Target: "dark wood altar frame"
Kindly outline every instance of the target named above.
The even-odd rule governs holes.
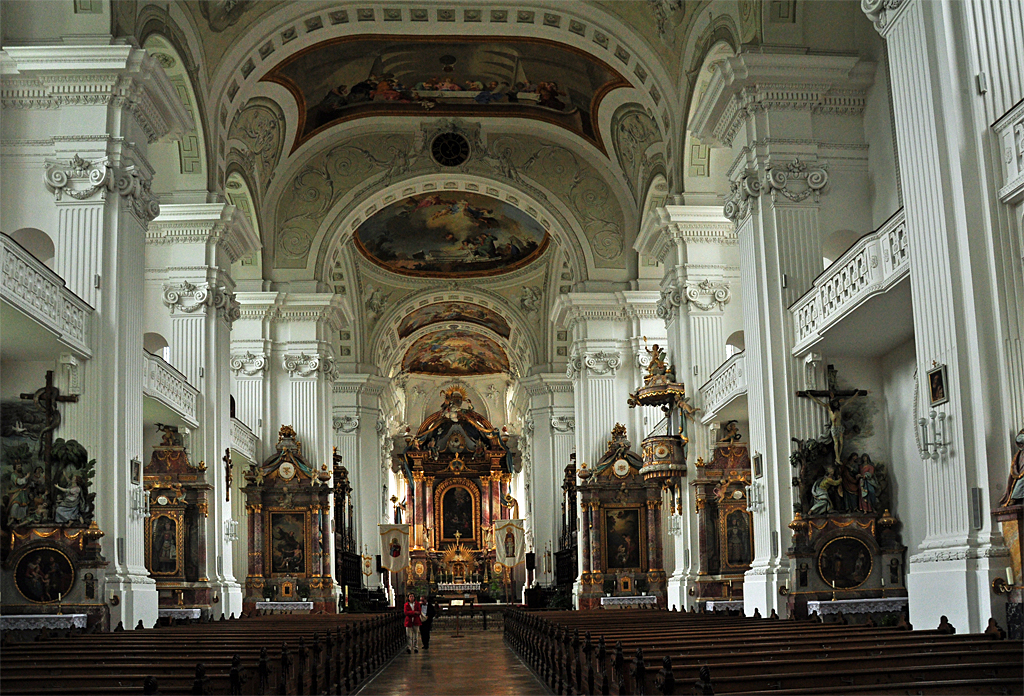
[[[301,574],[307,577],[311,577],[311,545],[312,535],[311,513],[309,509],[301,508],[271,508],[265,512],[265,525],[263,537],[264,545],[264,566],[270,577],[289,577],[300,574],[295,572],[273,572],[273,519],[275,514],[301,515],[303,519],[303,570]]]
[[[433,548],[438,549],[442,543],[454,543],[466,541],[472,541],[478,546],[482,545],[481,536],[481,523],[480,518],[481,496],[480,490],[474,482],[466,478],[457,477],[442,480],[434,489],[434,519],[432,532]],[[452,487],[460,487],[466,489],[471,496],[473,509],[472,522],[473,534],[470,539],[443,538],[443,523],[444,519],[443,498],[445,493]]]
[[[600,526],[601,544],[604,553],[601,559],[601,570],[606,573],[625,572],[647,572],[649,569],[647,549],[647,527],[646,508],[644,504],[630,504],[602,504],[598,509],[598,518]],[[609,567],[609,559],[611,551],[608,546],[607,534],[608,530],[608,513],[612,510],[631,510],[636,511],[637,519],[639,554],[640,567]]]
[[[145,556],[150,574],[156,577],[184,577],[184,570],[185,542],[184,538],[185,526],[185,517],[184,510],[178,509],[159,511],[154,510],[151,517],[146,519],[145,530]],[[156,566],[153,554],[159,550],[153,548],[153,529],[159,518],[171,519],[175,525],[176,563],[175,570],[171,572],[155,571]]]

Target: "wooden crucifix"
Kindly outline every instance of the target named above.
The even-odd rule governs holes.
[[[46,371],[45,386],[32,393],[19,394],[21,399],[32,400],[35,406],[43,411],[46,417],[45,426],[39,433],[39,455],[43,460],[49,488],[49,499],[52,508],[56,503],[54,472],[52,470],[52,455],[53,433],[61,423],[61,414],[57,407],[57,403],[73,403],[78,401],[78,395],[61,395],[59,389],[53,385],[53,370]]]
[[[225,465],[226,493],[226,502],[230,502],[230,495],[233,478],[233,466],[230,452],[230,448],[226,448],[224,457],[222,459]]]
[[[828,390],[811,390],[797,391],[796,396],[810,399],[828,411],[828,431],[833,440],[835,460],[837,465],[841,465],[841,457],[845,427],[842,421],[842,409],[844,405],[857,396],[866,396],[868,392],[864,390],[838,390],[836,382],[837,372],[832,365],[827,365],[827,372]]]

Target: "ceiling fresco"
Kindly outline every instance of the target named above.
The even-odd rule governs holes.
[[[407,350],[402,363],[402,371],[407,372],[441,375],[465,376],[479,374],[503,373],[509,371],[509,361],[504,351],[495,341],[482,335],[453,329],[443,329],[426,334],[416,340]]]
[[[398,328],[399,339],[404,338],[421,328],[435,323],[455,321],[467,322],[488,328],[504,338],[508,339],[510,334],[510,328],[506,320],[494,311],[475,304],[463,302],[444,302],[427,305],[416,309],[403,319]]]
[[[620,74],[602,61],[564,45],[539,39],[508,37],[447,37],[441,42],[415,37],[366,35],[329,40],[306,49],[277,66],[262,79],[284,85],[296,99],[300,120],[292,152],[321,129],[364,116],[386,115],[429,116],[487,116],[532,118],[554,124],[582,136],[603,150],[596,116],[601,101],[610,90],[629,84]]]
[[[520,268],[541,255],[549,243],[549,235],[541,225],[516,207],[496,199],[468,192],[449,192],[417,195],[388,205],[361,224],[354,235],[355,245],[368,260],[386,270],[409,276],[452,278],[494,276]]]

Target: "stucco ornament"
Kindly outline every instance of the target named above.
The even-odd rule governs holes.
[[[646,172],[650,168],[651,160],[646,154],[649,148],[663,140],[656,122],[640,104],[628,104],[618,108],[612,118],[613,143],[617,159],[634,199],[638,199]]]
[[[170,310],[172,315],[176,312],[191,314],[212,310],[216,311],[218,316],[230,324],[241,316],[240,305],[235,298],[234,293],[227,291],[226,287],[213,285],[209,283],[194,284],[186,280],[176,284],[168,284],[164,286],[162,301]]]
[[[810,167],[798,158],[782,166],[774,163],[768,164],[765,168],[764,186],[772,197],[772,201],[776,202],[780,195],[793,202],[799,202],[813,196],[815,202],[819,202],[821,193],[828,183],[828,173],[822,166]]]
[[[229,152],[229,160],[237,161],[247,173],[259,193],[264,194],[272,179],[281,155],[283,145],[284,117],[277,105],[268,100],[254,99],[235,115],[228,132]]]
[[[47,161],[44,165],[44,183],[53,194],[56,201],[61,201],[65,194],[76,200],[86,200],[102,191],[110,190],[112,181],[112,170],[106,158],[95,161],[85,160],[77,154],[68,161]]]
[[[761,193],[762,185],[756,172],[744,172],[739,179],[732,182],[730,186],[730,193],[726,200],[723,210],[724,216],[734,222],[744,219],[756,209],[757,200]]]
[[[257,355],[248,351],[244,354],[237,354],[232,356],[229,363],[230,369],[234,372],[236,376],[255,376],[269,371],[269,361],[266,355],[262,354]]]
[[[284,355],[283,365],[285,370],[293,377],[300,377],[304,378],[314,376],[318,373],[322,373],[328,378],[334,373],[334,361],[332,357],[315,354],[310,355],[303,352],[297,355]]]
[[[720,282],[715,282],[709,279],[705,279],[699,282],[691,282],[686,285],[686,301],[702,311],[708,311],[715,310],[724,311],[726,304],[731,300],[731,294],[728,284]]]

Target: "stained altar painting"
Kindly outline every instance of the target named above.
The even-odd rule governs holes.
[[[398,328],[399,339],[405,338],[419,329],[432,324],[456,321],[475,324],[489,329],[504,338],[509,338],[510,328],[506,320],[494,311],[478,305],[461,302],[441,302],[418,308],[409,314],[403,319]]]
[[[407,372],[448,375],[491,374],[509,371],[509,361],[501,347],[493,340],[480,334],[472,334],[457,330],[443,329],[428,334],[417,339],[406,352],[402,369]]]
[[[548,233],[540,224],[518,208],[494,198],[465,192],[418,195],[389,204],[360,225],[354,236],[356,247],[370,261],[387,270],[405,275],[429,277],[475,277],[496,275],[514,270],[531,262],[545,250],[549,241]]]

